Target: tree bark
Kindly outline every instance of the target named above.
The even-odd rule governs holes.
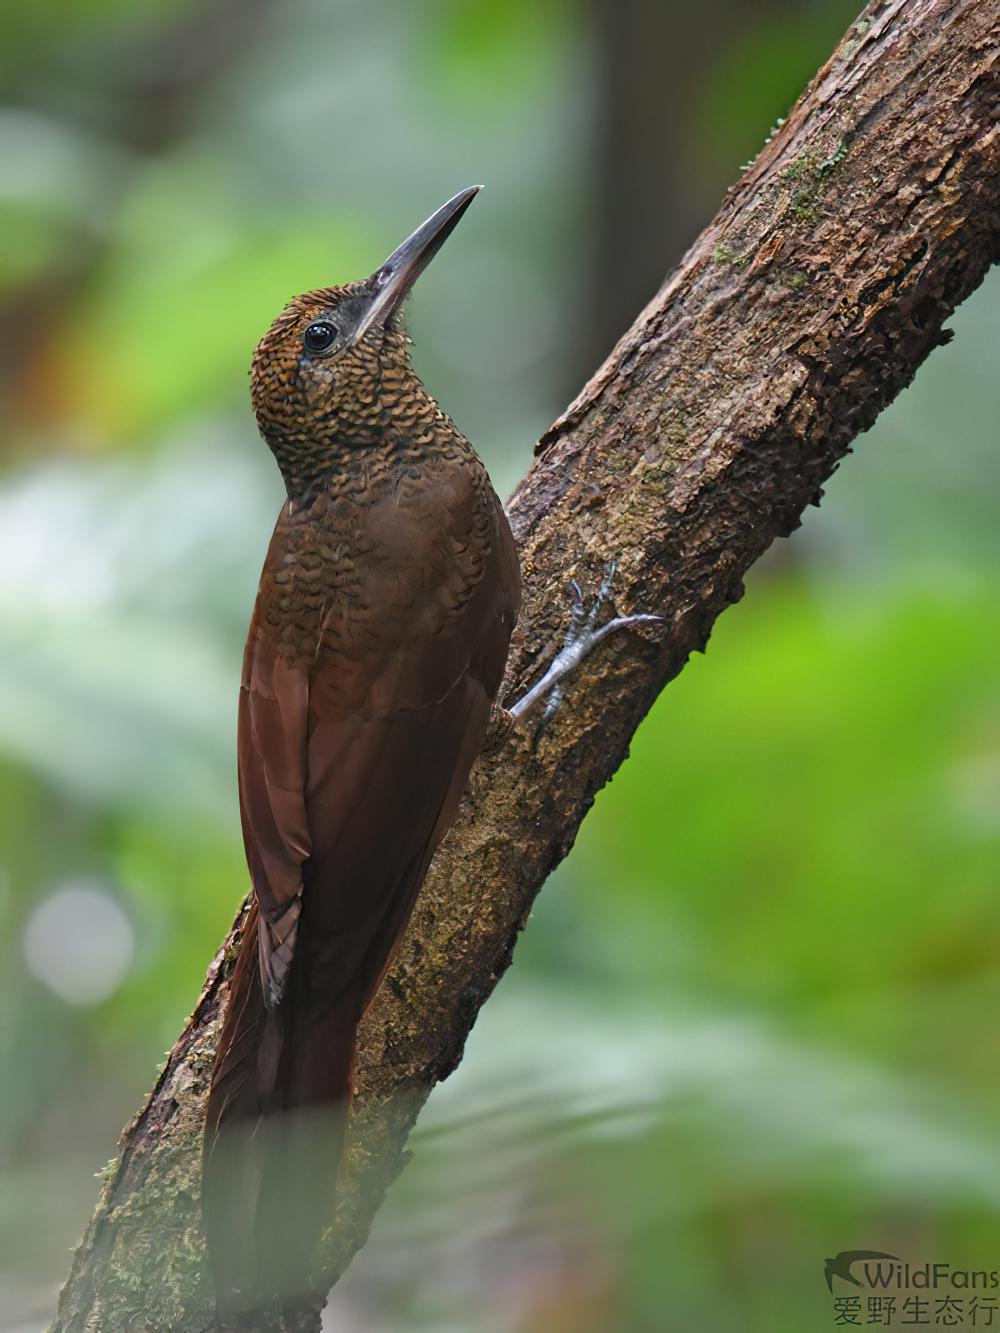
[[[623,761],[633,731],[662,688],[706,642],[715,618],[741,595],[743,574],[776,537],[790,534],[859,431],[866,429],[946,335],[941,326],[1000,255],[1000,0],[874,0],[857,21],[662,289],[538,447],[538,458],[508,507],[523,562],[526,598],[505,685],[511,699],[543,670],[562,638],[570,576],[594,589],[611,557],[619,559],[615,593],[619,611],[659,611],[665,624],[651,632],[612,635],[571,681],[563,707],[535,748],[520,727],[498,736],[473,777],[461,816],[436,857],[399,957],[362,1026],[353,1113],[337,1215],[326,1249],[325,1285],[334,1283],[363,1242],[388,1187],[405,1162],[405,1139],[432,1087],[456,1067],[477,1012],[503,974],[539,886],[568,851],[595,794]],[[213,1326],[199,1217],[199,1149],[204,1099],[242,915],[211,966],[198,1004],[145,1105],[127,1130],[63,1292],[54,1329],[203,1329]],[[259,1323],[260,1328],[317,1329],[322,1298]]]

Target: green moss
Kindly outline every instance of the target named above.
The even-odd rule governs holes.
[[[750,261],[750,255],[739,256],[728,243],[723,242],[716,245],[713,249],[712,256],[713,262],[720,264],[730,264],[738,268],[744,268]]]
[[[811,178],[816,172],[821,159],[818,153],[813,149],[808,149],[780,173],[780,179],[787,181],[795,181],[807,177]]]
[[[843,139],[833,153],[822,161],[819,165],[818,172],[820,176],[826,176],[833,172],[846,157],[849,151],[849,144],[847,140]]]
[[[801,270],[793,270],[781,275],[780,280],[786,285],[794,290],[799,290],[808,284],[809,280],[808,274]]]
[[[200,1124],[175,1132],[171,1142],[155,1150],[140,1188],[120,1201],[113,1201],[114,1244],[98,1282],[103,1327],[170,1329],[182,1325],[187,1310],[209,1307],[204,1262],[204,1239],[201,1231],[199,1165]]]
[[[112,1179],[116,1173],[118,1165],[118,1157],[113,1157],[108,1160],[106,1164],[95,1173],[95,1178],[105,1184]]]
[[[808,224],[815,222],[822,212],[820,196],[828,181],[849,153],[849,142],[843,138],[832,153],[824,156],[817,148],[808,148],[794,161],[781,171],[779,179],[792,186],[785,213],[797,221]]]
[[[838,51],[838,63],[846,63],[851,60],[863,44],[863,39],[872,27],[872,20],[865,18],[857,21],[849,31]]]
[[[818,205],[816,204],[813,191],[805,189],[794,193],[789,203],[788,211],[796,218],[802,222],[811,223],[816,220],[820,212]]]

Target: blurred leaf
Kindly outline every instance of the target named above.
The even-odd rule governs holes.
[[[463,109],[463,113],[481,116],[488,102],[507,101],[535,85],[540,73],[546,70],[551,77],[553,60],[565,59],[576,38],[573,9],[568,0],[437,0],[433,21],[426,24],[422,55],[428,66],[428,83],[436,97]]]
[[[706,658],[695,658],[659,701],[633,744],[632,755],[581,831],[573,864],[604,937],[618,928],[633,971],[646,978],[661,974],[661,950],[672,960],[665,984],[822,1017],[825,1011],[834,1032],[848,1020],[842,1002],[851,1004],[850,1040],[875,1045],[883,1005],[912,1004],[911,1020],[892,1012],[898,1055],[932,1040],[936,1056],[949,1059],[949,1044],[977,1041],[978,1025],[950,1034],[950,1020],[923,1027],[938,987],[980,976],[992,994],[1000,993],[1000,908],[994,888],[1000,845],[1000,788],[989,783],[1000,756],[1000,625],[980,609],[997,603],[996,585],[985,582],[948,599],[896,588],[892,597],[854,587],[827,590],[819,599],[801,585],[754,585],[742,605],[718,623]],[[681,956],[670,944],[675,935],[684,942]]]
[[[120,246],[95,277],[87,299],[78,308],[65,350],[66,372],[76,386],[76,408],[102,436],[149,440],[181,414],[214,401],[231,402],[245,387],[252,348],[293,294],[353,277],[372,263],[362,227],[344,218],[293,218],[260,222],[230,211],[236,202],[218,198],[208,176],[199,212],[178,212],[177,201],[189,198],[191,181],[178,191],[174,173],[166,172],[157,180],[147,180],[141,194],[130,201],[123,220]]]
[[[827,57],[859,11],[856,0],[823,0],[799,5],[776,4],[770,13],[758,6],[745,13],[740,41],[724,45],[724,57],[708,69],[699,101],[692,110],[691,170],[696,173],[704,161],[711,181],[715,163],[730,163],[731,179],[736,180],[740,163],[757,155],[769,126],[788,113],[820,63]]]

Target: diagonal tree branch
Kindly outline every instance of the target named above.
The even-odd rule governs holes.
[[[623,760],[634,729],[661,689],[706,642],[716,616],[741,595],[743,574],[776,537],[790,534],[859,431],[866,429],[934,347],[948,339],[941,326],[1000,255],[1000,0],[873,0],[674,273],[573,404],[540,441],[537,461],[512,498],[509,510],[525,568],[526,602],[507,677],[510,697],[539,675],[562,639],[571,575],[594,588],[610,556],[619,558],[618,610],[658,610],[665,627],[608,639],[568,686],[566,705],[535,750],[517,728],[497,737],[474,775],[461,818],[438,853],[398,960],[364,1024],[340,1208],[327,1250],[327,1277],[333,1282],[362,1244],[388,1186],[405,1162],[405,1139],[432,1086],[456,1067],[474,1018],[507,964],[536,892],[568,850],[595,794]],[[239,922],[210,969],[200,1000],[149,1099],[127,1131],[63,1292],[55,1330],[211,1328],[198,1205],[198,1151],[203,1103]],[[318,1328],[320,1301],[260,1327]]]

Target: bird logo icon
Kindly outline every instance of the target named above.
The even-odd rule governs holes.
[[[833,1278],[838,1277],[856,1286],[864,1285],[851,1273],[851,1268],[854,1263],[864,1260],[883,1260],[898,1261],[898,1256],[874,1250],[850,1250],[841,1252],[834,1257],[825,1259],[824,1274],[831,1295],[833,1290]]]

